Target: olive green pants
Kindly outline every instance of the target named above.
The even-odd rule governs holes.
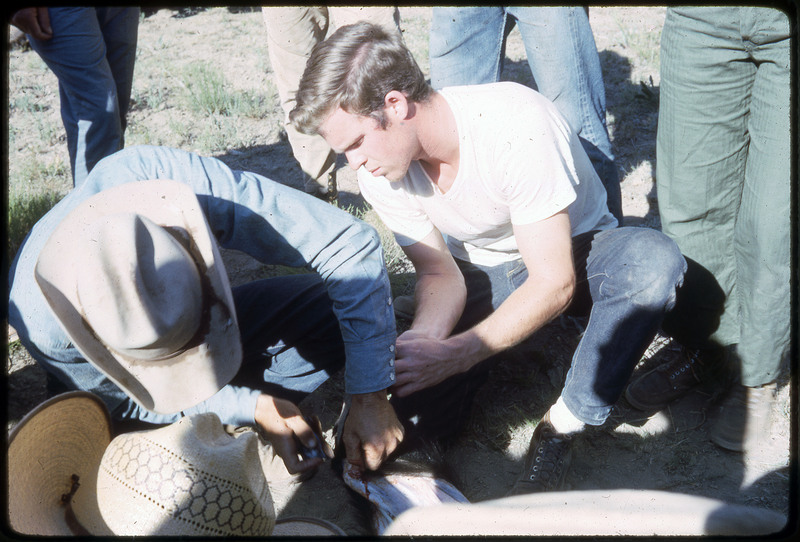
[[[774,381],[788,352],[790,324],[790,46],[788,18],[782,12],[768,8],[724,7],[669,8],[662,33],[660,103],[657,143],[657,192],[663,231],[676,241],[683,254],[714,276],[710,283],[693,288],[691,304],[708,310],[718,290],[724,303],[710,340],[721,346],[736,344],[741,363],[741,382],[746,386],[757,386]]]

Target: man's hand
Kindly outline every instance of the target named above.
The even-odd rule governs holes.
[[[404,431],[389,401],[385,389],[377,392],[353,395],[349,413],[345,421],[343,435],[347,459],[350,463],[361,469],[376,470],[397,447],[403,439]]]
[[[306,422],[298,407],[289,401],[262,394],[258,399],[256,407],[255,420],[262,429],[278,455],[282,458],[290,474],[307,473],[318,467],[324,461],[320,458],[301,459],[295,438],[311,449],[317,445],[312,428]]]
[[[48,8],[44,7],[33,7],[21,9],[15,12],[10,21],[10,23],[17,27],[23,32],[38,40],[48,40],[53,37]]]
[[[404,397],[410,394],[435,385],[454,375],[469,368],[461,368],[460,357],[453,355],[453,351],[445,345],[445,341],[427,335],[411,329],[398,336],[396,344],[396,382],[391,390],[400,397]]]

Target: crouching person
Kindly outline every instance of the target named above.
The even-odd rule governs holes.
[[[259,426],[292,474],[312,471],[323,458],[301,456],[302,446],[315,447],[314,433],[295,404],[343,365],[350,406],[343,432],[349,462],[375,470],[402,440],[403,430],[387,398],[387,388],[394,383],[394,345],[396,335],[390,288],[378,237],[373,229],[327,204],[258,175],[230,169],[220,161],[169,148],[131,147],[102,160],[86,179],[35,225],[11,266],[9,321],[34,359],[66,388],[89,391],[101,397],[115,420],[136,420],[157,424],[175,423],[181,416],[213,411],[226,424]],[[217,245],[246,253],[263,263],[305,268],[314,272],[272,277],[231,288]]]
[[[551,102],[533,90],[511,82],[432,90],[401,39],[365,22],[341,28],[316,47],[307,64],[290,117],[297,130],[320,134],[357,169],[361,194],[371,203],[414,265],[417,277],[412,327],[397,338],[396,396],[410,399],[475,369],[480,363],[522,342],[562,312],[589,316],[588,325],[575,353],[561,395],[534,431],[524,471],[512,492],[523,493],[559,489],[569,463],[572,437],[587,426],[604,424],[638,361],[654,337],[666,311],[672,307],[687,264],[674,243],[660,232],[645,228],[619,228],[607,208],[604,188],[576,135]]]

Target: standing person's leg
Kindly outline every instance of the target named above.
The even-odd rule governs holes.
[[[59,82],[62,121],[66,132],[74,186],[80,185],[99,159],[113,153],[122,148],[122,126],[117,105],[119,101],[116,84],[106,56],[107,50],[95,8],[65,8],[55,7],[49,9],[53,35],[52,40],[40,41],[29,37],[31,45],[57,77]]]
[[[705,381],[714,381],[722,361],[729,357],[733,346],[739,341],[739,297],[736,290],[735,231],[747,158],[748,97],[756,71],[743,48],[738,22],[732,8],[668,8],[661,41],[661,78],[657,143],[657,179],[658,203],[663,232],[673,238],[690,264],[676,308],[665,320],[664,329],[686,347],[699,350],[656,368],[636,378],[625,393],[632,405],[649,410],[659,410]]]
[[[776,381],[789,348],[790,294],[790,127],[789,24],[786,15],[776,10],[761,8],[738,8],[744,41],[757,68],[749,100],[749,107],[747,153],[741,201],[734,229],[736,282],[734,293],[738,298],[740,330],[737,351],[741,384],[735,384],[723,403],[711,432],[712,441],[729,450],[742,451],[767,441],[770,431]]]
[[[400,32],[399,21],[399,10],[395,7],[358,7],[337,6],[328,8],[334,27],[337,28],[358,22],[364,21],[379,25],[389,32]]]
[[[500,61],[503,53],[504,31],[506,20],[505,7],[433,7],[429,43],[431,84],[436,89],[451,86],[488,83],[499,81]]]
[[[322,7],[271,7],[263,6],[262,13],[267,32],[267,39],[270,62],[275,75],[275,82],[287,121],[285,128],[294,156],[297,160],[304,174],[304,190],[315,195],[327,194],[330,180],[335,190],[335,178],[330,178],[334,171],[336,156],[324,139],[317,135],[311,136],[297,132],[288,121],[288,114],[295,106],[295,94],[312,49],[318,42],[324,40],[329,28],[328,8]]]
[[[140,8],[120,8],[106,7],[97,9],[97,13],[107,50],[106,55],[117,89],[118,104],[123,140],[121,147],[124,146],[124,134],[127,123],[127,116],[132,88],[138,36]]]
[[[789,71],[790,57],[789,49],[790,33],[787,15],[776,10],[761,8],[741,8],[743,18],[752,28],[749,40],[757,46],[754,61],[758,63],[750,101],[750,116],[747,128],[750,139],[748,149],[742,198],[735,230],[735,246],[741,325],[738,353],[742,361],[742,384],[749,387],[761,386],[777,379],[781,361],[788,352],[790,309],[790,132],[791,87]]]
[[[582,7],[508,7],[508,14],[514,17],[524,43],[529,65],[538,91],[554,103],[580,137],[584,147],[606,189],[608,209],[622,225],[621,193],[618,173],[606,123],[606,100],[604,82],[598,53],[586,10]]]
[[[718,326],[709,339],[722,347],[739,342],[739,306],[736,292],[735,245],[735,225],[740,204],[747,157],[746,133],[749,113],[746,107],[756,68],[747,61],[747,53],[735,44],[742,42],[737,26],[728,8],[669,8],[662,34],[660,106],[657,145],[657,182],[659,211],[663,231],[677,243],[683,254],[710,272],[716,283],[704,289],[711,293],[718,287],[725,296],[725,307]],[[693,304],[702,309],[714,304],[698,297]]]

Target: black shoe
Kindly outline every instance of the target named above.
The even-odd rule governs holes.
[[[660,410],[697,387],[711,374],[718,369],[722,358],[722,352],[693,350],[686,349],[682,347],[674,357],[636,378],[630,383],[625,392],[625,397],[630,405],[639,410],[646,411],[656,411]]]
[[[509,493],[510,496],[549,491],[556,491],[562,488],[567,470],[570,465],[572,437],[566,434],[558,433],[551,424],[546,414],[535,429],[530,444],[523,472]]]

